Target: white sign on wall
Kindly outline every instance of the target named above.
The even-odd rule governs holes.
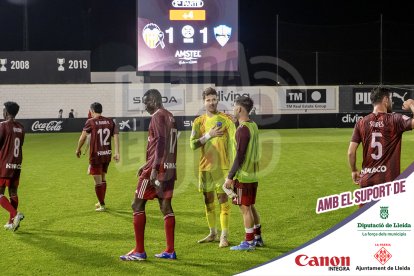
[[[336,102],[338,91],[337,87],[330,87],[281,87],[277,89],[278,100],[277,101],[279,109],[286,110],[306,111],[304,110],[336,110],[337,106]]]
[[[160,91],[164,107],[170,111],[185,111],[185,97],[183,89],[169,89],[165,91]],[[130,88],[128,91],[128,111],[145,111],[145,107],[143,103],[143,95],[148,90]]]
[[[261,107],[260,98],[260,88],[250,87],[215,87],[218,94],[218,98],[219,102],[218,109],[220,111],[225,111],[231,113],[233,110],[234,103],[237,98],[241,96],[247,96],[251,98],[254,102],[254,106],[256,111],[260,111],[260,105]]]

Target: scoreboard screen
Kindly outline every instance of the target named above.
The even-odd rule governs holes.
[[[238,0],[137,0],[137,72],[231,72],[238,71]]]

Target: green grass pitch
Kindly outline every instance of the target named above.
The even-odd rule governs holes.
[[[357,187],[351,182],[346,155],[352,129],[303,129],[298,130],[261,130],[262,153],[261,174],[256,205],[262,219],[263,235],[266,247],[250,252],[232,252],[228,249],[218,249],[218,243],[199,244],[195,242],[208,233],[204,212],[202,195],[197,192],[197,170],[199,151],[193,152],[189,147],[189,132],[181,132],[178,143],[178,166],[179,174],[173,201],[173,206],[176,216],[176,243],[177,261],[159,260],[152,256],[165,248],[163,220],[156,201],[147,203],[146,250],[149,257],[146,262],[121,262],[118,257],[134,247],[134,238],[130,205],[136,185],[136,168],[145,161],[146,132],[120,134],[121,148],[121,163],[111,163],[108,176],[107,213],[96,213],[93,208],[96,201],[92,177],[87,175],[87,156],[76,159],[75,150],[79,133],[61,134],[27,134],[24,146],[24,161],[19,194],[20,204],[19,208],[26,216],[17,232],[0,231],[1,256],[0,263],[1,272],[11,275],[168,275],[229,275],[246,270],[286,253],[328,229],[355,211],[356,206],[319,215],[315,213],[316,199],[323,196],[352,190]],[[239,210],[233,205],[230,222],[230,241],[233,246],[243,239],[244,231]],[[403,143],[402,170],[412,162],[414,138],[409,134],[405,134]],[[0,222],[5,223],[9,214],[0,208]]]

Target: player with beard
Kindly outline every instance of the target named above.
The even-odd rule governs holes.
[[[362,188],[392,181],[400,174],[401,141],[403,132],[410,130],[414,127],[414,120],[411,118],[402,114],[392,113],[392,94],[389,89],[382,87],[378,87],[372,91],[370,97],[373,107],[373,111],[356,123],[348,150],[348,158],[351,171],[352,180]],[[357,170],[356,159],[357,148],[362,142],[363,150],[362,171]],[[404,102],[403,107],[404,110],[411,110],[414,114],[414,101],[411,99]]]
[[[193,150],[201,148],[201,155],[199,163],[199,191],[203,193],[207,221],[210,231],[206,237],[198,241],[198,243],[214,242],[219,239],[216,226],[215,197],[218,199],[220,206],[220,215],[221,231],[219,247],[225,247],[229,246],[228,236],[230,207],[227,196],[222,187],[230,168],[230,164],[233,160],[235,149],[234,137],[235,133],[235,125],[230,116],[217,110],[218,102],[218,96],[215,89],[210,87],[204,90],[202,94],[206,113],[196,118],[193,124],[190,142],[190,146]]]

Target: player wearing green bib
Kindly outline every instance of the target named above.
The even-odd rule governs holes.
[[[209,235],[203,239],[198,241],[199,243],[212,242],[217,240],[216,218],[214,198],[217,196],[220,206],[220,221],[222,230],[221,234],[219,247],[226,247],[229,245],[228,240],[228,231],[230,207],[226,193],[223,190],[222,185],[227,175],[234,156],[234,141],[235,125],[230,116],[217,111],[218,100],[216,90],[212,88],[206,88],[203,94],[204,105],[206,109],[206,113],[196,118],[193,124],[190,145],[191,149],[201,148],[201,155],[199,165],[199,191],[203,193],[207,220],[210,231]]]
[[[245,239],[240,245],[231,247],[230,250],[251,250],[258,246],[264,246],[261,236],[260,218],[255,206],[255,202],[258,184],[259,156],[259,132],[256,123],[250,120],[249,113],[253,106],[253,100],[248,97],[242,96],[236,99],[234,110],[234,114],[239,123],[236,133],[237,152],[231,169],[225,182],[224,187],[228,189],[233,188],[236,195],[233,199],[234,204],[239,205],[243,218],[245,230]]]

